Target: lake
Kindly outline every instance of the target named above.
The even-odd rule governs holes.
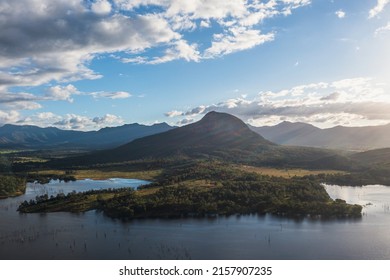
[[[211,218],[204,218],[134,220],[130,222],[123,222],[109,218],[96,210],[78,214],[70,213],[21,214],[15,211],[21,202],[46,193],[51,194],[107,188],[135,187],[148,182],[140,180],[120,179],[112,179],[103,181],[85,180],[66,183],[52,180],[48,185],[28,184],[26,194],[18,197],[0,200],[0,259],[390,259],[390,187],[383,186],[347,187],[324,185],[332,198],[341,198],[348,202],[364,205],[362,218],[356,219],[313,220],[308,218],[300,219],[292,219],[267,215],[247,215]]]

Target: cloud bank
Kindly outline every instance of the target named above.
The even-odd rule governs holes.
[[[211,111],[217,111],[229,113],[237,116],[249,123],[256,126],[269,125],[273,125],[286,120],[294,122],[305,122],[315,124],[321,127],[328,127],[338,125],[354,126],[355,125],[366,125],[390,122],[390,99],[386,92],[383,84],[377,82],[370,78],[363,77],[359,78],[346,79],[333,82],[321,82],[297,86],[292,88],[279,91],[262,91],[258,95],[251,99],[241,97],[224,101],[216,104],[199,106],[183,112],[179,111],[171,111],[165,115],[174,118],[181,118],[185,120],[189,118],[199,118],[204,114]],[[183,124],[187,122],[178,121],[177,124]]]

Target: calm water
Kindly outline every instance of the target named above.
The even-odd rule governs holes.
[[[25,195],[15,198],[0,200],[0,259],[191,259],[390,259],[390,187],[380,186],[368,186],[361,188],[325,186],[332,198],[342,198],[349,202],[365,205],[362,219],[321,221],[306,219],[295,220],[268,215],[262,216],[257,215],[222,217],[210,219],[140,220],[125,223],[111,219],[96,211],[91,211],[82,214],[62,213],[34,214],[20,214],[15,211],[21,201],[46,193],[51,194],[59,192],[84,191],[88,189],[110,188],[127,186],[134,187],[147,182],[138,180],[113,179],[105,181],[52,182],[45,186],[29,184]]]

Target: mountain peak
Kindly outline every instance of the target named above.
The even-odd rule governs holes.
[[[211,111],[210,110],[202,119],[202,121],[238,121],[243,123],[240,119],[230,114],[221,112]]]
[[[195,130],[200,129],[210,132],[219,133],[223,132],[237,134],[245,132],[251,133],[248,127],[243,121],[236,117],[232,115],[225,113],[211,111],[204,116],[199,122],[189,125],[189,127],[193,127]]]

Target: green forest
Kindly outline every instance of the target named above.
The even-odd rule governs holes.
[[[25,191],[26,186],[26,182],[25,179],[14,176],[8,175],[0,175],[0,198],[5,198],[11,196],[15,196],[23,194]]]

